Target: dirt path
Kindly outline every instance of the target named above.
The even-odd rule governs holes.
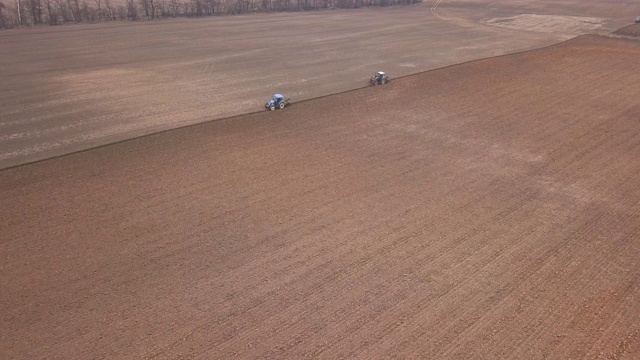
[[[589,36],[546,49],[465,64],[393,81],[389,84],[293,105],[285,110],[201,124],[0,172],[1,195],[0,220],[0,358],[156,358],[403,358],[636,359],[640,357],[640,196],[638,180],[640,151],[639,108],[640,48],[637,41]]]

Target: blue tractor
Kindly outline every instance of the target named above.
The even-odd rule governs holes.
[[[380,71],[378,71],[371,77],[370,82],[371,85],[383,85],[386,83],[390,81],[390,77],[384,72]]]
[[[276,108],[281,109],[282,109],[287,105],[289,104],[289,98],[286,98],[281,94],[278,93],[274,95],[272,99],[268,101],[265,105],[265,109],[266,108],[272,111],[276,109]]]

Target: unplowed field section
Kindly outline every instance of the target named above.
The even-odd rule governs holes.
[[[192,126],[0,172],[2,195],[0,211],[0,358],[61,358],[74,359],[123,358],[332,358],[543,359],[607,358],[634,359],[640,358],[640,124],[640,42],[586,35],[549,48],[455,66],[393,81],[389,84],[295,104],[289,108]]]

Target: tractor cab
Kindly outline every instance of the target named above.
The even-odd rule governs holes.
[[[272,101],[277,105],[278,104],[284,100],[284,96],[281,94],[278,93],[274,94]]]

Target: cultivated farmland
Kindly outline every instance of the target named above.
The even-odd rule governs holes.
[[[106,103],[96,102],[36,105],[45,77],[22,87],[15,83],[15,101],[34,111],[30,117],[6,101],[13,124],[2,118],[4,128],[39,134],[14,142],[2,138],[3,149],[37,149],[47,143],[46,113],[57,114],[60,124],[81,123],[101,111],[107,124],[61,128],[51,140],[72,138],[62,146],[5,157],[5,169],[0,172],[0,306],[0,358],[128,358],[163,359],[281,358],[576,359],[640,359],[640,161],[640,41],[632,34],[608,36],[622,20],[616,13],[628,3],[611,1],[606,13],[600,3],[519,4],[495,9],[477,2],[453,3],[441,10],[426,2],[413,10],[450,20],[435,27],[467,29],[425,45],[414,38],[411,63],[427,68],[457,64],[393,80],[387,85],[353,90],[295,103],[284,110],[221,117],[248,109],[255,104],[217,105],[172,123],[172,107],[155,108],[145,91],[171,101],[187,94],[162,88],[156,76],[134,71],[114,82],[137,85],[137,93],[112,93],[76,79],[65,91],[92,97],[104,90]],[[361,42],[353,53],[364,58],[363,79],[355,69],[306,90],[298,83],[290,92],[302,99],[350,89],[380,67],[400,76],[411,72],[395,58],[385,63],[379,54],[366,55]],[[249,86],[254,73],[242,78],[240,54],[234,76],[220,72],[240,99],[255,99],[258,111],[269,87]],[[375,10],[353,12],[256,16],[248,21],[365,14]],[[473,33],[479,50],[434,50]],[[344,45],[343,55],[319,61],[327,70],[350,55],[346,40],[335,40]],[[123,141],[20,166],[13,165],[51,155],[59,155],[114,140]],[[114,107],[119,100],[131,109],[157,109],[136,118]],[[127,124],[138,118],[149,124],[119,133],[110,124]],[[187,71],[183,86],[206,75],[207,66]],[[41,63],[53,73],[64,72],[64,58]],[[193,26],[205,20],[126,26]],[[44,57],[37,49],[19,48],[23,59]],[[53,36],[49,29],[1,36]],[[140,68],[134,56],[112,69]],[[471,58],[525,49],[531,50],[462,63]],[[421,46],[433,46],[433,54],[420,64]],[[175,126],[180,128],[126,140],[130,136]],[[291,54],[291,61],[313,57],[299,49]],[[195,124],[207,111],[221,118]],[[410,10],[387,9],[399,16],[415,16]],[[372,38],[364,31],[349,41],[357,42]],[[569,32],[592,32],[574,38]],[[264,61],[248,55],[247,62]],[[275,74],[262,80],[277,82]]]
[[[548,15],[552,10],[529,9],[542,14],[535,17],[521,14],[527,7],[517,8],[518,17],[514,18],[515,9],[511,6],[491,8],[481,4],[437,6],[425,3],[417,6],[372,9],[208,18],[56,27],[0,32],[0,164],[4,168],[159,131],[262,109],[263,102],[274,92],[283,92],[298,101],[365,86],[372,72],[382,69],[396,77],[466,61],[549,45],[582,33],[608,33],[622,26],[620,20],[600,17],[585,11],[571,15]]]

